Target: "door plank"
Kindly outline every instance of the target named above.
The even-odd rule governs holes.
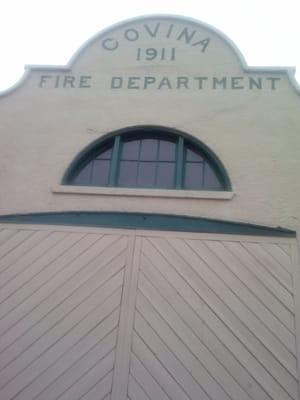
[[[145,367],[154,378],[159,384],[162,389],[167,393],[168,397],[174,400],[190,400],[187,394],[172,375],[172,373],[175,373],[175,376],[180,376],[180,372],[183,372],[183,370],[178,363],[173,364],[169,359],[168,366],[171,372],[167,371],[166,369],[160,362],[149,348],[145,344],[137,334],[134,334],[133,337],[132,348],[134,353],[143,363]],[[208,397],[203,397],[204,400],[208,400]]]
[[[228,395],[212,377],[192,354],[185,347],[171,330],[166,327],[162,320],[158,320],[161,324],[159,331],[160,335],[156,334],[149,322],[155,323],[155,329],[157,326],[154,314],[147,303],[139,296],[139,301],[140,305],[139,310],[140,312],[136,314],[135,328],[138,334],[163,365],[180,385],[191,399],[196,399],[206,397],[218,399],[230,400],[231,399]],[[141,315],[142,311],[147,321]]]
[[[294,316],[294,304],[293,295],[281,285],[279,281],[255,259],[251,253],[249,253],[242,243],[232,242],[226,242],[225,245],[253,274],[255,274],[265,287],[268,290],[281,302],[292,315],[292,319]]]
[[[159,291],[161,295],[179,312],[183,320],[211,352],[232,377],[243,389],[247,393],[254,399],[261,400],[272,400],[267,394],[242,365],[219,339],[215,335],[203,321],[204,313],[204,307],[201,305],[197,306],[197,299],[193,303],[191,296],[189,296],[189,304],[171,284],[164,277],[156,267],[144,256],[142,259],[141,270]],[[196,306],[196,309],[191,308]],[[198,315],[196,312],[198,309]]]
[[[107,317],[109,327],[115,326],[115,329],[109,334],[103,338],[102,336],[107,330],[106,328],[104,332],[103,324],[100,325],[101,329],[99,330],[95,329],[88,335],[76,346],[76,350],[62,358],[58,364],[57,362],[49,373],[47,369],[41,379],[40,388],[44,382],[48,382],[48,385],[39,391],[39,380],[35,381],[30,390],[33,392],[32,400],[41,400],[45,399],[50,400],[54,400],[75,383],[88,370],[98,363],[108,353],[115,348],[116,344],[117,331],[116,327],[118,322],[119,314],[119,310],[117,310]],[[50,373],[52,381],[48,377]],[[97,337],[99,333],[99,340],[97,343],[98,337]],[[56,367],[57,371],[53,371]]]
[[[240,265],[236,265],[236,271],[239,276],[232,272],[234,261],[230,254],[220,242],[211,242],[211,243],[196,241],[190,242],[186,242],[192,249],[206,264],[235,294],[244,305],[251,310],[254,315],[265,325],[266,325],[273,335],[277,337],[287,348],[294,356],[296,353],[295,335],[270,311],[250,289],[251,278],[241,269]],[[253,287],[257,287],[257,285],[253,285]],[[252,323],[250,319],[248,323]]]
[[[28,287],[28,292],[31,293],[30,283],[33,278],[40,273],[43,269],[48,267],[51,263],[53,261],[63,253],[78,240],[78,234],[74,235],[71,234],[66,236],[65,234],[60,233],[56,233],[53,238],[55,242],[54,246],[50,248],[47,248],[46,252],[40,255],[30,266],[13,278],[9,285],[5,285],[1,290],[0,295],[1,308],[0,311],[0,318],[4,315],[3,310],[7,312],[11,309],[10,300],[10,296],[15,294],[18,291],[17,295],[20,303],[26,295],[22,294]]]
[[[1,337],[0,348],[2,352],[9,346],[21,340],[27,346],[44,333],[79,306],[88,297],[95,291],[99,290],[112,276],[120,272],[124,267],[124,261],[122,255],[107,265],[100,269],[90,277],[88,273],[83,277],[86,281],[81,282],[81,274],[68,281],[65,285],[61,285],[55,290],[43,301],[39,302],[36,295],[31,300],[29,304],[31,308],[29,312],[22,317],[22,311],[28,304],[24,304],[24,306],[17,309],[1,321],[1,326],[6,329]]]
[[[158,291],[145,280],[140,282],[141,291],[147,297],[138,296],[137,303],[137,307],[147,321],[166,344],[172,343],[172,350],[178,359],[184,364],[200,385],[214,398],[213,394],[210,389],[216,390],[221,387],[224,394],[222,395],[225,400],[229,395],[231,399],[240,400],[250,400],[249,396],[235,381],[198,338],[188,327],[179,316],[175,310],[162,297]],[[150,304],[155,307],[156,313],[154,311]]]
[[[256,243],[243,243],[243,245],[257,260],[265,269],[269,271],[269,273],[273,275],[281,284],[283,286],[291,293],[293,288],[292,279],[291,274],[286,271],[280,264],[280,263],[275,260],[260,244]]]
[[[94,399],[100,400],[104,399],[104,400],[109,398],[112,386],[112,382],[113,372],[110,372],[98,383],[89,391],[83,396],[79,399],[82,400],[96,400]]]
[[[0,260],[0,274],[2,274],[7,268],[12,269],[13,264],[17,262],[21,257],[23,258],[26,253],[33,248],[40,242],[46,238],[51,233],[43,231],[33,231],[32,235],[31,235],[20,244],[15,249],[4,256]],[[0,275],[2,280],[3,275]]]
[[[7,240],[18,232],[18,230],[14,229],[6,229],[4,226],[3,229],[0,230],[0,248]],[[7,228],[11,228],[10,226]],[[0,226],[2,226],[1,224]]]
[[[88,314],[66,334],[62,335],[59,325],[55,330],[56,336],[49,330],[47,340],[44,336],[34,344],[34,350],[29,349],[0,372],[0,379],[2,388],[0,392],[0,398],[9,398],[14,396],[34,379],[43,371],[54,363],[59,357],[73,346],[92,329],[100,322],[106,318],[120,304],[121,296],[121,290],[118,290],[99,306],[92,313]],[[25,368],[30,366],[30,368]]]
[[[145,367],[143,364],[137,357],[134,353],[132,353],[131,360],[130,368],[130,372],[133,377],[145,392],[151,400],[171,400],[163,389],[155,379]]]
[[[276,380],[288,391],[295,394],[297,384],[295,379],[273,356],[251,333],[218,298],[199,278],[185,263],[171,256],[169,252],[163,256],[151,243],[155,240],[152,238],[145,243],[143,248],[145,253],[148,253],[150,259],[156,256],[157,261],[160,265],[160,269],[167,279],[171,280],[173,285],[183,296],[189,302],[192,298],[197,305],[198,300],[194,297],[195,293],[206,302],[206,315],[210,310],[222,321],[223,329],[228,327],[243,344],[249,353],[260,363],[264,366],[266,372],[272,374],[269,378],[271,381]],[[252,373],[261,383],[261,376],[266,374],[262,372],[257,376],[259,368],[257,363],[255,368],[251,368]],[[240,361],[243,361],[236,351],[234,353]],[[160,245],[159,247],[160,251],[164,252]],[[281,392],[279,386],[276,392]],[[170,265],[172,259],[172,267]],[[263,382],[262,386],[266,386]]]
[[[84,375],[74,384],[66,391],[63,394],[59,396],[59,400],[68,400],[91,399],[89,396],[89,392],[92,391],[92,399],[96,399],[95,398],[95,393],[94,389],[101,392],[100,393],[103,397],[110,392],[111,387],[112,375],[112,371],[114,363],[115,357],[114,351],[112,351],[98,364]],[[102,393],[100,387],[101,389],[102,384],[104,389]]]
[[[128,395],[131,400],[151,400],[151,398],[147,396],[147,395],[145,392],[132,376],[129,377],[128,390]]]
[[[240,246],[240,245],[233,242],[223,242],[222,245],[227,251],[226,253],[227,257],[223,260],[230,269],[245,283],[249,286],[249,288],[265,305],[292,333],[295,332],[294,316],[284,305],[275,293],[270,288],[265,286],[264,282],[253,272],[252,268],[246,265],[242,258],[235,254],[235,245]],[[221,257],[223,256],[219,253]]]
[[[291,262],[290,249],[287,249],[288,253],[285,251],[278,245],[270,243],[262,243],[261,246],[287,271],[291,276],[293,275],[293,271]]]
[[[9,235],[7,236],[5,241],[0,245],[0,259],[15,249],[20,245],[28,238],[33,234],[33,231],[29,231],[29,230],[25,231],[19,230],[20,231],[16,231],[13,235]]]
[[[172,245],[172,251],[166,243],[164,249],[172,259],[173,261],[176,255],[180,255],[180,261],[184,260],[210,289],[213,293],[217,295],[222,302],[224,304],[232,311],[244,325],[248,331],[252,333],[269,351],[286,369],[291,374],[296,378],[297,374],[296,358],[266,327],[237,297],[227,285],[201,260],[199,258],[183,241],[172,239],[173,240],[168,242]]]

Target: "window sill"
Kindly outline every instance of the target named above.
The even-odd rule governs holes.
[[[230,191],[200,191],[194,190],[154,189],[132,188],[104,187],[77,186],[65,185],[57,185],[52,190],[53,193],[58,194],[66,194],[89,195],[112,196],[142,197],[169,198],[199,199],[232,200],[234,193]]]

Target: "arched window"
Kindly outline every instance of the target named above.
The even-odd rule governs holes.
[[[190,139],[176,131],[165,128],[153,127],[141,127],[119,131],[114,135],[99,142],[85,151],[72,163],[64,178],[63,183],[73,185],[122,187],[131,188],[154,188],[200,190],[231,190],[229,179],[221,163],[213,153],[200,143]]]

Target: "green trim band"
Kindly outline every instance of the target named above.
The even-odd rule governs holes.
[[[26,214],[6,215],[0,216],[0,223],[33,224],[65,225],[78,226],[103,227],[114,228],[177,231],[196,232],[222,234],[253,235],[258,236],[286,237],[291,238],[296,237],[297,232],[279,227],[275,228],[251,224],[226,221],[194,217],[171,215],[157,214],[135,213],[109,212],[54,212],[52,213],[40,213]]]

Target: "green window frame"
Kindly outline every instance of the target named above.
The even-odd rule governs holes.
[[[94,186],[144,188],[188,190],[202,190],[231,191],[230,181],[225,169],[216,155],[204,144],[186,134],[170,128],[147,126],[124,129],[107,135],[104,139],[94,142],[80,153],[71,164],[64,176],[62,183],[67,185],[86,186]],[[125,157],[125,150],[129,143],[134,145],[136,154]],[[164,147],[172,149],[164,152],[159,149]]]

